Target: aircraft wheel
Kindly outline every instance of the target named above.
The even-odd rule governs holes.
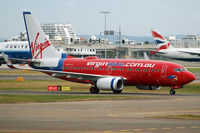
[[[118,94],[119,94],[123,91],[121,90],[113,90],[113,93]]]
[[[172,89],[171,88],[170,93],[171,95],[175,95],[176,91]]]
[[[95,87],[91,87],[90,89],[90,93],[94,94],[99,93],[99,89]]]

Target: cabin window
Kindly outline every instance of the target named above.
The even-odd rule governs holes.
[[[26,44],[25,48],[27,49],[28,47]]]
[[[134,72],[134,67],[133,70]]]
[[[127,71],[129,71],[129,68],[127,68]]]
[[[122,68],[122,71],[124,71],[124,68]]]
[[[185,68],[175,68],[174,71],[176,72],[187,71],[187,69]]]

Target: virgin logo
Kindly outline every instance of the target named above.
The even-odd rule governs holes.
[[[35,59],[40,55],[41,60],[42,58],[42,53],[47,47],[51,45],[49,41],[45,39],[45,42],[41,43],[37,43],[37,39],[38,39],[40,33],[38,32],[37,34],[34,42],[31,42],[31,46],[33,58]]]

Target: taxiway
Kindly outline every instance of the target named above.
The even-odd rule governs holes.
[[[0,132],[15,132],[19,133],[24,132],[42,132],[59,132],[86,132],[90,133],[99,132],[109,133],[122,132],[129,132],[152,133],[160,132],[165,133],[173,132],[192,133],[196,133],[200,132],[200,120],[192,120],[170,119],[163,119],[151,118],[152,116],[159,115],[189,114],[200,114],[200,95],[178,95],[174,96],[166,95],[160,95],[148,94],[149,98],[142,99],[126,100],[112,100],[90,101],[63,102],[51,103],[6,104],[0,104]]]

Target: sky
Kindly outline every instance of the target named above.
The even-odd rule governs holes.
[[[107,29],[112,30],[119,31],[119,25],[121,26],[121,30],[123,35],[141,36],[151,36],[150,28],[154,28],[158,29],[161,33],[165,35],[188,34],[200,34],[200,0],[0,0],[1,4],[0,9],[0,37],[10,37],[15,36],[21,32],[25,31],[25,29],[22,12],[25,11],[30,11],[37,20],[41,23],[50,23],[55,22],[66,23],[70,23],[72,27],[76,34],[98,35],[99,33],[104,31],[105,22],[104,15],[99,12],[103,11],[107,11],[112,12],[107,15]]]

